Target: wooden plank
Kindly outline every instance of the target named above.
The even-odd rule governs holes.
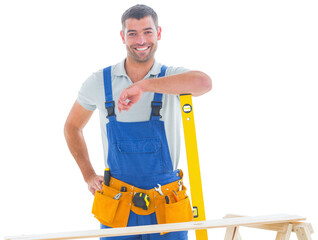
[[[256,228],[260,229],[273,231],[278,232],[285,232],[286,230],[286,224],[284,223],[276,223],[274,224],[265,224],[261,225],[245,226],[246,227]],[[232,214],[228,214],[223,218],[232,218],[243,217],[247,217],[245,216]]]
[[[286,240],[290,239],[291,232],[295,232],[296,233],[299,240],[311,240],[311,235],[314,232],[311,224],[310,223],[302,222],[295,222],[291,224],[287,223],[263,224],[261,225],[244,226],[247,227],[255,228],[274,231],[278,232],[277,233],[276,240]],[[227,214],[224,218],[235,218],[244,217],[241,215],[231,214]],[[227,236],[230,236],[234,228],[228,228],[226,235],[227,239],[231,239]]]
[[[278,214],[276,215],[272,215],[249,217],[232,218],[204,221],[167,224],[162,224],[143,226],[122,228],[104,229],[71,232],[57,233],[46,234],[28,235],[5,237],[6,240],[54,240],[71,239],[88,238],[99,237],[122,236],[155,233],[176,231],[195,230],[215,228],[229,227],[234,226],[247,226],[263,224],[269,224],[287,222],[291,223],[305,220],[305,218],[294,215]]]

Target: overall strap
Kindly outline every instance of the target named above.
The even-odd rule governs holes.
[[[103,69],[104,88],[105,94],[105,107],[107,111],[108,114],[107,117],[109,120],[110,121],[116,121],[115,108],[115,102],[113,101],[112,90],[111,71],[111,66],[107,67],[108,68]]]
[[[152,111],[151,112],[151,120],[160,120],[161,116],[160,114],[160,110],[162,107],[162,93],[154,93],[154,98],[151,104]],[[158,76],[158,78],[165,76],[166,71],[167,67],[168,66],[162,65],[161,70],[161,71]]]

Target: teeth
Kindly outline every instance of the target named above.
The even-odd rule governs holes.
[[[142,48],[135,48],[139,51],[143,51],[147,49],[149,47],[146,47]]]

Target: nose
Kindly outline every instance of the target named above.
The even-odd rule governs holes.
[[[137,44],[142,45],[146,43],[145,38],[141,33],[139,36],[138,34],[137,43]]]

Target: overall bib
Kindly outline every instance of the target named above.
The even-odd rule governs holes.
[[[111,67],[104,68],[104,83],[106,103],[105,104],[108,114],[109,121],[106,126],[107,130],[108,146],[108,157],[107,159],[111,174],[110,186],[108,187],[103,184],[103,191],[95,194],[94,204],[97,197],[102,197],[105,201],[105,207],[107,211],[120,212],[108,217],[102,217],[106,221],[101,221],[101,228],[118,227],[115,223],[112,225],[107,223],[116,219],[116,214],[121,214],[124,222],[126,218],[127,226],[132,226],[156,224],[164,218],[156,215],[159,211],[165,212],[164,197],[153,189],[159,185],[166,187],[163,191],[165,195],[173,189],[178,189],[177,183],[182,177],[182,170],[173,170],[173,168],[165,132],[164,122],[160,120],[160,110],[162,106],[162,94],[154,93],[154,99],[149,105],[152,109],[150,120],[141,122],[121,122],[117,121],[114,109],[115,105],[112,94]],[[188,239],[187,235],[187,231],[162,234],[150,234],[133,236],[113,237],[100,238],[107,240],[116,239],[147,240],[172,239],[184,240]],[[132,200],[134,193],[142,191],[150,195],[151,202],[149,211],[137,208],[133,206]],[[183,186],[183,190],[178,192],[178,197],[185,196],[179,208],[187,207],[186,217],[186,221],[191,221],[193,216],[187,216],[192,214],[191,207],[185,192],[186,188]],[[121,195],[121,199],[117,200],[112,198],[123,185],[129,190]],[[161,71],[158,77],[165,76],[167,66],[162,66]],[[115,210],[109,208],[117,203]],[[103,194],[111,197],[104,199]],[[95,210],[93,205],[93,213],[100,210]],[[162,202],[158,202],[161,197]]]

